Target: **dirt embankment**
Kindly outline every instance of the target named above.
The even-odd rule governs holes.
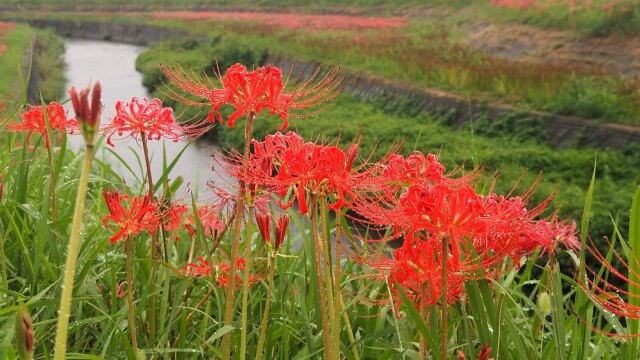
[[[640,127],[611,124],[603,124],[579,118],[555,115],[542,112],[524,112],[509,106],[483,103],[444,92],[418,88],[367,74],[355,73],[345,73],[345,90],[353,94],[364,101],[384,102],[388,108],[410,105],[416,111],[447,115],[450,123],[455,126],[463,126],[468,120],[484,114],[493,119],[498,119],[516,114],[524,120],[521,126],[529,126],[532,116],[548,128],[548,138],[551,145],[557,148],[575,145],[589,146],[604,149],[622,148],[630,144],[640,143]],[[101,40],[108,40],[127,43],[146,45],[159,42],[169,38],[190,38],[194,37],[184,32],[146,25],[85,22],[70,22],[37,20],[30,22],[32,26],[52,29],[61,36]],[[311,75],[320,64],[311,63],[271,53],[266,62],[287,68],[293,66],[294,71]],[[519,126],[517,119],[514,126]]]
[[[605,74],[613,76],[623,76],[629,79],[638,79],[640,75],[640,37],[623,36],[616,34],[603,38],[580,36],[573,32],[538,28],[531,26],[515,24],[497,24],[485,22],[478,22],[468,25],[465,30],[467,34],[466,41],[472,47],[489,55],[527,62],[544,63],[578,69],[597,74]]]

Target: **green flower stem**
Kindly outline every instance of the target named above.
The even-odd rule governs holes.
[[[225,302],[224,325],[232,325],[233,321],[233,313],[235,289],[236,260],[241,236],[241,229],[244,212],[244,198],[246,194],[245,189],[241,186],[239,195],[236,202],[236,206],[234,216],[233,234],[230,258],[230,267],[228,284],[225,289]],[[245,127],[245,139],[242,166],[242,172],[246,175],[247,169],[247,165],[250,153],[250,144],[253,125],[253,121],[255,117],[255,113],[251,112],[247,115]],[[231,351],[231,338],[232,332],[228,332],[223,336],[222,343],[222,359],[230,359]]]
[[[342,319],[345,325],[347,332],[348,337],[354,360],[360,360],[359,352],[356,343],[356,341],[350,321],[346,311],[344,311],[345,308],[343,299],[341,293],[339,293],[339,298],[338,296],[340,312],[342,312]]]
[[[440,304],[441,310],[441,357],[443,360],[447,360],[448,340],[448,282],[447,284],[448,277],[447,264],[448,260],[449,238],[448,234],[443,237],[442,242],[441,260],[442,272],[442,295]]]
[[[148,313],[149,333],[150,339],[154,339],[156,331],[156,306],[157,300],[156,293],[157,271],[157,263],[158,235],[158,231],[151,234],[152,243],[150,257],[151,255],[150,295],[149,304],[147,309]],[[141,136],[146,168],[148,184],[148,194],[152,200],[154,197],[154,186],[151,169],[149,152],[146,133],[141,132]]]
[[[340,211],[336,211],[336,223],[335,228],[336,230],[335,234],[336,238],[336,261],[337,265],[335,271],[334,270],[336,280],[335,284],[336,292],[336,300],[335,300],[337,312],[337,317],[341,312],[342,316],[342,320],[344,323],[346,328],[352,354],[354,360],[360,360],[355,338],[348,315],[344,310],[345,308],[340,286],[341,270],[341,250],[342,226],[341,227],[342,214]]]
[[[267,333],[269,315],[271,302],[272,291],[274,283],[274,279],[276,263],[276,258],[274,253],[270,258],[269,268],[268,273],[268,284],[266,296],[266,302],[262,318],[260,331],[256,354],[256,360],[262,360],[264,348],[266,340],[266,331]]]
[[[133,301],[133,277],[132,262],[133,252],[131,247],[130,238],[128,235],[125,239],[126,265],[127,267],[127,298],[128,302],[129,322],[131,342],[133,348],[133,352],[137,355],[137,350],[138,350],[136,333],[135,314],[135,307]]]
[[[8,290],[8,277],[6,257],[4,250],[3,235],[1,229],[0,230],[0,264],[2,272],[2,276],[3,286],[5,290]],[[0,293],[0,299],[4,297],[5,296]]]
[[[247,320],[248,304],[249,282],[249,275],[252,261],[251,258],[251,227],[253,216],[253,205],[249,205],[247,217],[247,221],[245,225],[245,267],[243,275],[242,294],[241,326],[241,331],[240,360],[246,360],[247,336]]]
[[[335,300],[340,289],[336,285],[336,274],[332,272],[331,249],[330,235],[328,225],[328,221],[329,213],[327,200],[325,196],[321,196],[320,201],[322,236],[322,246],[324,262],[324,269],[327,292],[328,292],[327,301],[329,309],[329,313],[332,341],[332,347],[331,349],[333,358],[339,359],[340,329],[339,309]],[[334,259],[333,265],[337,267],[338,258]]]
[[[58,314],[58,319],[54,352],[54,360],[64,360],[66,355],[69,319],[73,294],[74,280],[77,259],[80,248],[81,232],[81,226],[88,184],[89,174],[94,155],[94,145],[86,145],[85,156],[82,170],[79,181],[77,195],[75,205],[70,238],[68,248],[63,281],[62,288],[61,302]]]
[[[322,329],[323,342],[325,349],[325,354],[327,359],[333,359],[333,353],[331,343],[331,338],[329,320],[327,309],[326,290],[324,285],[321,260],[322,252],[321,238],[318,232],[317,195],[311,195],[310,199],[311,205],[312,228],[314,248],[315,250],[315,263],[317,275],[317,279]]]
[[[56,184],[53,159],[52,151],[50,147],[47,147],[48,158],[49,162],[50,180],[51,204],[51,215],[52,221],[56,221],[57,216],[56,207],[56,197],[55,192]]]

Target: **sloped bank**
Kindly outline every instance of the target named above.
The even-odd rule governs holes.
[[[461,127],[470,121],[481,117],[493,122],[509,122],[502,127],[506,135],[511,131],[525,130],[533,125],[545,127],[548,141],[553,148],[562,148],[572,146],[587,146],[602,149],[620,149],[632,144],[640,143],[640,128],[626,125],[599,123],[595,121],[537,111],[523,111],[507,105],[485,103],[441,91],[424,89],[388,80],[374,75],[354,72],[343,72],[345,79],[345,90],[363,101],[373,102],[385,108],[414,113],[423,112],[445,116],[450,126]],[[154,44],[170,38],[208,40],[205,36],[190,34],[184,31],[146,24],[128,23],[75,22],[48,20],[32,20],[31,25],[35,27],[50,28],[62,36],[99,40],[105,40],[142,45]],[[292,68],[294,72],[310,75],[318,68],[319,64],[276,54],[269,54],[264,62],[288,68]]]

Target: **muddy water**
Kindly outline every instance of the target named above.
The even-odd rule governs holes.
[[[142,75],[135,70],[135,59],[144,47],[109,42],[80,40],[66,40],[65,45],[65,55],[67,82],[67,90],[72,86],[83,88],[96,81],[100,81],[103,89],[102,99],[104,106],[101,122],[111,121],[115,113],[115,103],[119,100],[127,102],[134,97],[149,98],[149,94],[142,84]],[[163,147],[166,152],[167,164],[171,162],[182,149],[187,146],[176,166],[169,175],[170,181],[182,175],[184,182],[180,192],[187,195],[190,190],[201,199],[211,198],[213,194],[207,185],[208,180],[223,183],[227,181],[211,170],[214,164],[210,155],[218,149],[212,144],[204,141],[189,144],[183,141],[176,142],[162,140],[149,142],[151,157],[152,179],[156,180],[161,176],[163,167]],[[141,143],[133,138],[114,142],[115,148],[103,143],[98,153],[98,157],[111,165],[114,170],[122,176],[123,181],[134,188],[140,188],[144,173],[141,164],[144,160]],[[83,139],[74,135],[70,141],[74,149],[81,149]],[[131,171],[110,151],[116,152],[127,164]],[[73,116],[70,104],[66,104],[69,114]]]

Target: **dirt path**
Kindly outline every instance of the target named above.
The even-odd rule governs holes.
[[[476,22],[468,25],[466,41],[469,45],[490,55],[516,60],[538,62],[571,67],[582,71],[616,76],[620,75],[630,79],[640,79],[640,37],[625,37],[618,35],[614,35],[604,38],[592,38],[582,37],[572,32],[538,28],[531,26],[515,24],[498,24],[486,22]]]

